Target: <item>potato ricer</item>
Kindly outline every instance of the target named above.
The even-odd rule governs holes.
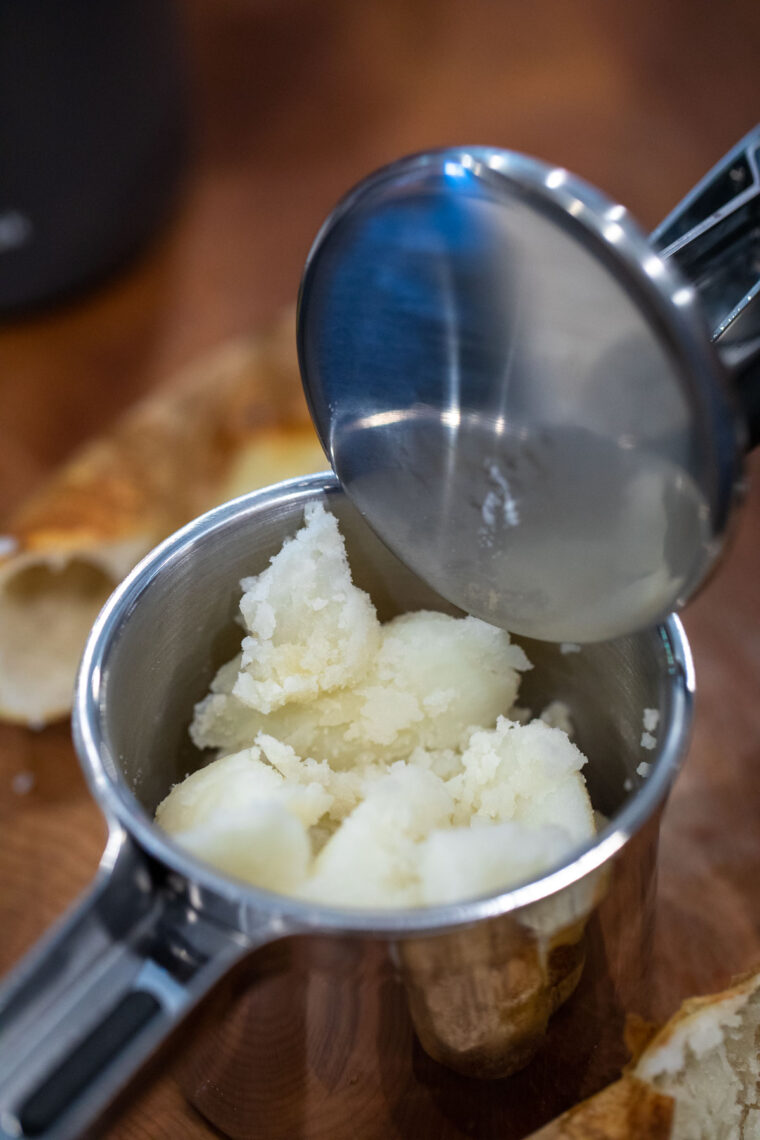
[[[560,167],[486,146],[453,148],[409,156],[373,174],[349,193],[326,220],[309,255],[301,288],[298,323],[299,354],[308,400],[324,446],[343,487],[374,530],[403,561],[449,601],[479,617],[533,638],[578,642],[604,640],[651,624],[687,601],[704,580],[722,548],[741,481],[743,451],[760,432],[760,176],[760,128],[756,128],[710,172],[648,238],[623,207]]]

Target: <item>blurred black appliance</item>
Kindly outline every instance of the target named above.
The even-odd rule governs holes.
[[[180,173],[185,141],[185,103],[179,27],[172,0],[0,0],[0,310],[18,310],[54,299],[106,274],[140,246],[167,213]]]

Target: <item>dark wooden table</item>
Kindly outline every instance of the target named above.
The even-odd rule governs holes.
[[[0,330],[0,512],[10,508],[80,441],[109,424],[118,413],[175,367],[227,336],[251,329],[293,298],[307,248],[322,218],[342,191],[369,169],[406,151],[458,141],[481,141],[523,150],[568,166],[626,203],[646,226],[653,226],[718,157],[760,118],[757,60],[760,46],[760,11],[755,0],[718,5],[656,0],[628,4],[599,0],[533,0],[529,5],[497,0],[267,0],[185,0],[183,8],[194,93],[195,154],[178,211],[166,232],[119,276],[83,298]],[[699,681],[698,715],[690,755],[667,812],[663,834],[656,978],[660,1011],[667,1014],[685,995],[724,984],[731,974],[760,960],[760,492],[752,489],[732,547],[716,577],[685,615]],[[101,852],[105,829],[79,774],[66,724],[37,733],[0,727],[0,968],[9,967],[88,882]],[[210,1137],[212,1131],[184,1102],[172,1081],[163,1077],[141,1094],[107,1135],[115,1140]]]

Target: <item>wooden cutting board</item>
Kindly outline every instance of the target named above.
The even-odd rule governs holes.
[[[287,0],[249,4],[234,0],[188,0],[184,7],[196,105],[197,149],[185,196],[171,229],[140,262],[87,298],[0,329],[0,512],[9,508],[79,441],[97,431],[163,376],[209,346],[265,320],[292,299],[310,239],[330,205],[361,173],[405,151],[466,138],[522,149],[565,164],[619,196],[652,226],[760,115],[755,73],[760,21],[756,0],[738,0],[727,19],[718,6],[695,7],[684,0],[617,5],[601,0],[536,0],[530,5],[493,4],[490,0],[395,0],[357,5],[351,0]],[[693,744],[663,823],[656,960],[653,969],[659,1015],[670,1013],[686,995],[721,987],[733,973],[760,962],[760,492],[751,490],[733,545],[718,574],[685,616],[700,686]],[[77,767],[66,723],[38,733],[0,726],[0,969],[9,968],[87,883],[101,854],[105,830]],[[187,1105],[171,1076],[161,1076],[128,1098],[122,1117],[105,1132],[110,1140],[195,1140],[217,1134]],[[379,1100],[375,1119],[387,1137],[440,1136],[444,1116],[447,1136],[486,1136],[485,1125],[459,1118],[455,1099],[443,1097],[437,1122],[421,1110],[402,1120]],[[307,1113],[303,1087],[283,1076],[289,1097]],[[333,1138],[362,1136],[348,1117]]]

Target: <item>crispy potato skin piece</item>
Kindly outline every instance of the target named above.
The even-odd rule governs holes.
[[[644,1082],[628,1074],[588,1100],[584,1101],[531,1136],[530,1140],[668,1140],[671,1134],[675,1104],[672,1098],[659,1094]]]
[[[651,1057],[669,1044],[676,1032],[688,1021],[713,1021],[720,1016],[720,1007],[734,999],[750,999],[760,986],[760,972],[752,971],[735,978],[730,987],[720,993],[687,999],[669,1021],[658,1029],[634,1017],[630,1019],[626,1031],[626,1041],[634,1057],[621,1079],[562,1115],[531,1136],[528,1140],[671,1140],[675,1123],[676,1099],[653,1088],[652,1084],[636,1075]]]
[[[39,726],[69,713],[76,668],[92,619],[113,588],[151,548],[178,527],[218,503],[283,478],[328,468],[304,403],[295,349],[294,316],[290,310],[267,331],[222,345],[176,375],[126,413],[109,431],[84,446],[7,519],[0,545],[0,719]],[[64,573],[74,564],[77,573]]]

